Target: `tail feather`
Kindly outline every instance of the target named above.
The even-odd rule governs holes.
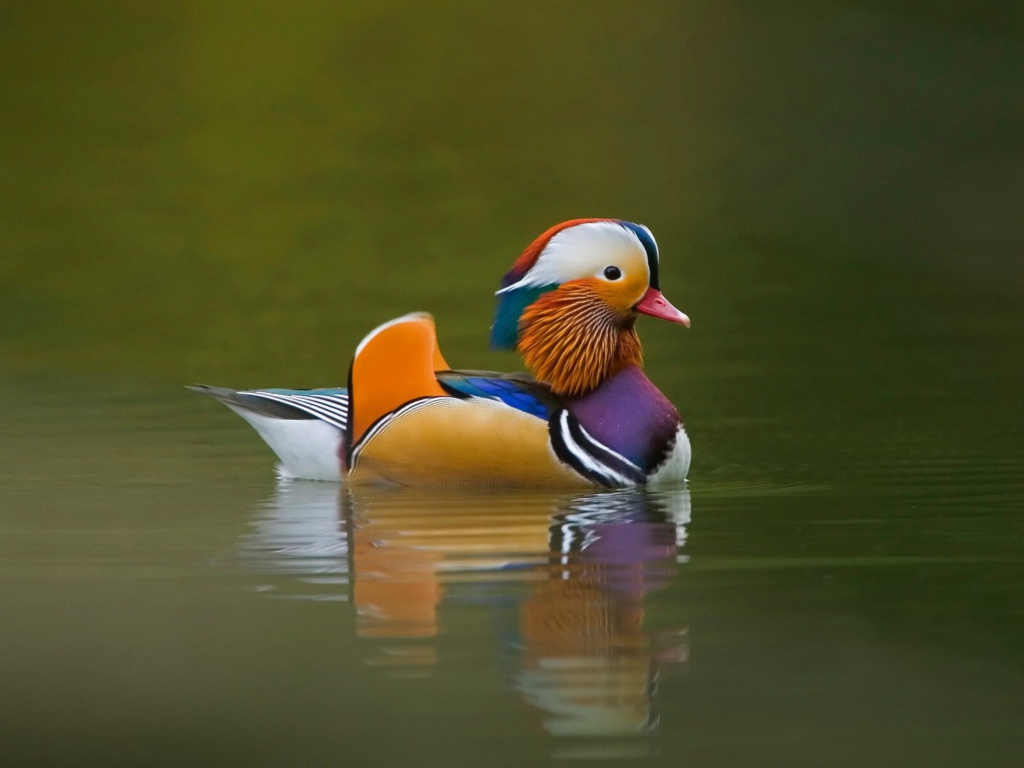
[[[311,419],[317,417],[295,407],[275,400],[254,395],[248,392],[204,385],[192,385],[185,388],[198,393],[208,395],[227,405],[245,409],[256,413],[281,419],[298,420]]]
[[[214,397],[249,422],[281,460],[280,471],[285,476],[304,479],[337,481],[343,478],[342,448],[348,402],[347,393],[335,390],[328,394],[315,394],[299,391],[238,391],[230,389],[198,385],[187,388]]]
[[[294,390],[276,389],[240,391],[199,385],[188,388],[194,391],[210,395],[232,408],[241,408],[275,418],[294,420],[318,419],[346,431],[349,419],[349,397],[346,389]]]

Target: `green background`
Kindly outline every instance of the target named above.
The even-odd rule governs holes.
[[[970,314],[977,283],[1013,304],[1020,297],[1024,134],[1024,22],[1017,2],[726,2],[669,3],[294,3],[11,3],[1,15],[3,120],[0,126],[0,349],[7,369],[57,368],[233,383],[325,384],[343,379],[353,344],[375,323],[413,309],[432,311],[457,364],[482,365],[496,280],[531,239],[550,224],[575,216],[611,216],[643,221],[662,245],[666,290],[695,320],[685,342],[661,328],[644,329],[696,367],[748,365],[728,348],[739,337],[761,337],[767,324],[806,329],[807,312],[831,334],[853,336],[850,353],[870,365],[857,343],[865,324],[898,335],[922,301],[935,331]],[[936,282],[937,295],[915,290],[920,280]]]

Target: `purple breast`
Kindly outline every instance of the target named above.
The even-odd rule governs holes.
[[[584,396],[566,400],[568,409],[590,435],[603,444],[629,459],[646,471],[652,470],[661,462],[672,443],[680,420],[677,410],[644,374],[640,367],[632,366],[621,371]]]

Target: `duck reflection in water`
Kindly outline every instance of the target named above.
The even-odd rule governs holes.
[[[386,666],[394,674],[417,677],[436,667],[439,658],[432,639],[444,628],[438,614],[443,604],[478,605],[492,615],[510,687],[541,713],[543,728],[556,737],[615,737],[649,735],[657,726],[657,684],[662,664],[687,659],[686,629],[680,628],[653,635],[644,628],[644,596],[668,585],[675,573],[690,516],[689,493],[684,489],[654,491],[642,489],[571,495],[543,493],[445,494],[399,489],[350,489],[300,481],[282,483],[273,497],[262,505],[240,550],[244,568],[265,578],[258,589],[280,599],[349,600],[354,603],[357,634],[375,642],[368,663]]]

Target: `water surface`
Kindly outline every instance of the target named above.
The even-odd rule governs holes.
[[[435,494],[404,490],[352,492],[335,484],[275,481],[272,457],[243,423],[191,395],[151,386],[112,388],[89,380],[49,391],[24,380],[4,384],[1,580],[5,748],[26,764],[82,764],[125,759],[144,763],[355,764],[543,764],[547,759],[684,760],[700,764],[964,764],[1013,765],[1020,756],[1024,573],[1021,463],[993,441],[987,457],[941,453],[909,441],[897,455],[865,455],[827,483],[827,472],[801,483],[694,475],[689,490],[579,494]]]

